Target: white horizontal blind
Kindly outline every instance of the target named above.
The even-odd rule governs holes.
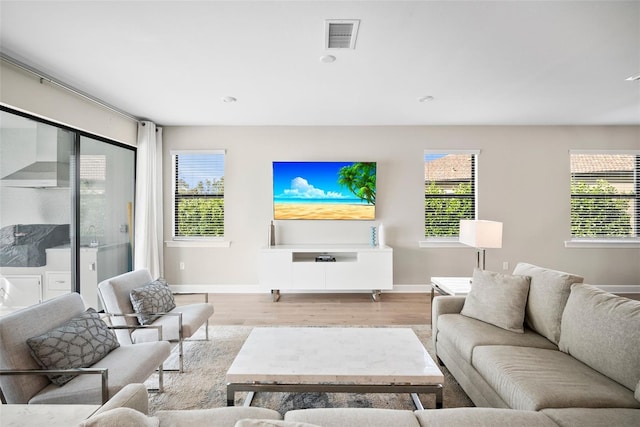
[[[174,238],[207,238],[224,236],[224,151],[217,150],[209,151],[188,151],[172,152],[174,168]]]
[[[639,179],[640,163],[640,152],[617,153],[613,152],[570,152],[571,182],[571,236],[575,238],[637,238],[640,221],[640,183]]]
[[[451,152],[445,151],[439,152],[425,151],[424,158],[425,188],[425,237],[430,238],[458,237],[460,220],[465,219],[475,219],[476,205],[476,187],[475,183],[477,156],[477,152]]]

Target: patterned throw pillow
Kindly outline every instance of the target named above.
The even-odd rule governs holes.
[[[160,316],[154,315],[151,313],[165,313],[173,310],[176,306],[173,294],[167,283],[162,279],[158,279],[143,287],[132,290],[130,294],[130,299],[134,310],[138,315],[138,320],[141,325],[145,325],[150,324]]]
[[[89,308],[79,316],[74,317],[64,324],[39,336],[27,339],[27,343],[30,348],[30,352],[38,364],[44,369],[61,369],[84,368],[92,366],[107,355],[111,351],[119,346],[116,336],[108,327],[93,308]],[[61,386],[72,380],[76,376],[61,374],[49,374],[48,376],[54,384]]]

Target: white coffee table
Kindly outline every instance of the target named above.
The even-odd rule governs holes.
[[[414,403],[419,410],[423,407],[416,393],[434,393],[436,397],[436,407],[441,408],[443,404],[443,392],[444,376],[411,328],[362,328],[266,327],[253,329],[227,373],[227,405],[233,407],[236,391],[250,391],[245,405],[249,404],[254,392],[270,391],[297,392],[411,393]]]

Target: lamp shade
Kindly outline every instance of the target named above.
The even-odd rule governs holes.
[[[502,248],[502,230],[503,226],[502,222],[483,220],[461,220],[459,238],[460,243],[477,248]]]

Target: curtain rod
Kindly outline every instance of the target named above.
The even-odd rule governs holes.
[[[99,99],[52,77],[38,70],[11,57],[3,52],[0,52],[0,59],[22,70],[34,75],[39,78],[41,85],[45,81],[64,89],[76,95],[99,105],[104,108],[137,122],[142,120]]]

